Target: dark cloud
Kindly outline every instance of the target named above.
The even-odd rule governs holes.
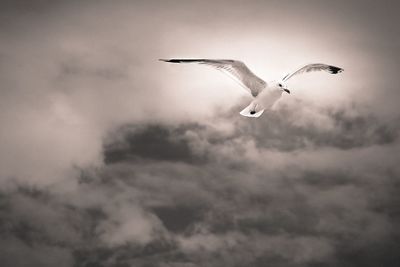
[[[258,147],[258,152],[247,146],[248,142],[257,142],[258,135],[243,134],[242,128],[235,128],[233,132],[219,131],[210,124],[187,123],[183,124],[132,124],[120,127],[109,133],[104,149],[105,159],[113,150],[123,154],[99,168],[83,169],[77,179],[76,190],[61,194],[37,188],[18,186],[2,193],[1,217],[3,222],[1,230],[7,244],[15,244],[22,253],[28,247],[38,249],[37,258],[42,261],[49,260],[42,251],[53,250],[58,260],[74,262],[74,266],[241,266],[245,265],[262,266],[269,264],[276,266],[370,266],[377,262],[384,262],[386,266],[396,266],[397,260],[399,212],[397,202],[399,169],[391,163],[384,169],[364,165],[356,158],[350,159],[353,171],[335,161],[331,167],[322,170],[317,166],[307,165],[300,168],[288,163],[283,167],[287,170],[274,169],[260,162],[251,162],[248,153],[267,153],[281,148]],[[227,146],[244,153],[232,155],[224,151]],[[366,142],[365,149],[383,145]],[[232,168],[239,160],[245,168]],[[346,148],[332,146],[328,149],[350,150]],[[296,147],[297,153],[307,153],[300,147]]]
[[[310,107],[313,103],[304,103],[300,101],[295,104],[289,105],[284,105],[278,110],[274,112],[266,112],[265,117],[266,119],[260,122],[256,121],[249,124],[242,120],[236,118],[238,131],[241,135],[245,135],[255,139],[258,145],[265,148],[289,151],[311,147],[335,147],[341,149],[350,149],[376,145],[382,145],[394,143],[397,139],[399,128],[399,124],[398,119],[390,122],[383,121],[371,114],[365,113],[353,106],[347,109],[339,109],[314,107],[312,112],[318,116],[302,121],[309,116],[303,109],[304,106]]]
[[[162,222],[167,229],[172,232],[183,232],[191,225],[192,225],[202,219],[202,214],[201,207],[196,208],[195,206],[186,206],[182,205],[182,206],[177,205],[172,207],[157,207],[153,208],[153,211],[156,215]]]
[[[113,133],[104,147],[105,164],[144,160],[160,160],[200,164],[216,158],[201,148],[222,145],[230,145],[238,141],[254,141],[258,147],[265,149],[272,149],[280,151],[293,151],[321,147],[331,147],[346,150],[377,145],[386,145],[396,143],[400,124],[395,120],[388,122],[381,122],[371,114],[364,114],[356,108],[332,110],[314,107],[313,112],[318,115],[320,121],[307,118],[301,107],[305,105],[312,106],[308,103],[297,102],[295,106],[284,106],[275,112],[266,112],[265,120],[248,122],[237,116],[232,116],[232,109],[226,117],[234,122],[234,130],[227,134],[220,132],[214,127],[210,125],[201,125],[197,123],[174,125],[151,124],[123,126]],[[297,119],[303,121],[306,117],[306,121],[298,123]],[[240,150],[240,146],[235,148]]]
[[[118,131],[119,136],[118,140],[114,140],[104,148],[105,164],[111,164],[117,162],[131,161],[142,160],[140,159],[149,160],[180,161],[190,163],[198,163],[204,161],[204,155],[199,154],[192,150],[189,143],[191,141],[184,135],[188,131],[195,131],[201,127],[195,124],[190,125],[182,125],[176,128],[172,128],[167,126],[159,125],[129,126],[125,126]]]

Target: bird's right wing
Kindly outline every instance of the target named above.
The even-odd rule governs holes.
[[[207,65],[211,66],[221,71],[229,76],[239,83],[241,86],[251,93],[252,96],[255,97],[266,87],[267,83],[263,80],[255,75],[250,70],[243,62],[235,60],[226,60],[204,59],[159,59],[162,61],[172,63],[195,63]]]
[[[326,71],[332,74],[336,74],[342,72],[343,70],[342,68],[330,65],[319,63],[315,63],[313,64],[308,64],[298,69],[291,73],[289,73],[285,76],[282,79],[283,82],[287,81],[287,80],[296,75],[303,73],[317,71]]]

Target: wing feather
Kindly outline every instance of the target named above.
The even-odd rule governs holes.
[[[266,82],[254,74],[243,62],[235,60],[228,60],[224,59],[220,60],[212,59],[159,59],[162,61],[172,63],[195,63],[207,65],[221,71],[229,76],[239,83],[242,87],[249,91],[252,96],[255,97],[267,86]]]
[[[282,79],[283,82],[287,81],[287,80],[296,75],[298,75],[304,73],[318,71],[324,71],[328,72],[332,74],[336,74],[342,72],[343,70],[342,68],[330,65],[319,63],[315,63],[313,64],[308,64],[298,69],[291,73],[289,73],[285,76]]]

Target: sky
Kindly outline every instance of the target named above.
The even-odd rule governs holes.
[[[78,1],[1,1],[0,19],[0,261],[4,266],[117,267],[198,267],[202,266],[347,267],[397,267],[400,263],[400,197],[399,137],[400,121],[398,81],[400,37],[396,1],[210,1]],[[243,61],[256,74],[267,81],[277,79],[306,63],[320,62],[342,67],[342,74],[310,73],[292,78],[288,83],[291,94],[280,99],[275,110],[266,112],[257,120],[238,115],[252,98],[232,80],[205,66],[167,64],[157,59],[173,57],[235,59]]]

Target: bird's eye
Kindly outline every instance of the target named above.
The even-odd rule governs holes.
[[[280,87],[282,87],[282,84],[280,83],[277,85]]]

